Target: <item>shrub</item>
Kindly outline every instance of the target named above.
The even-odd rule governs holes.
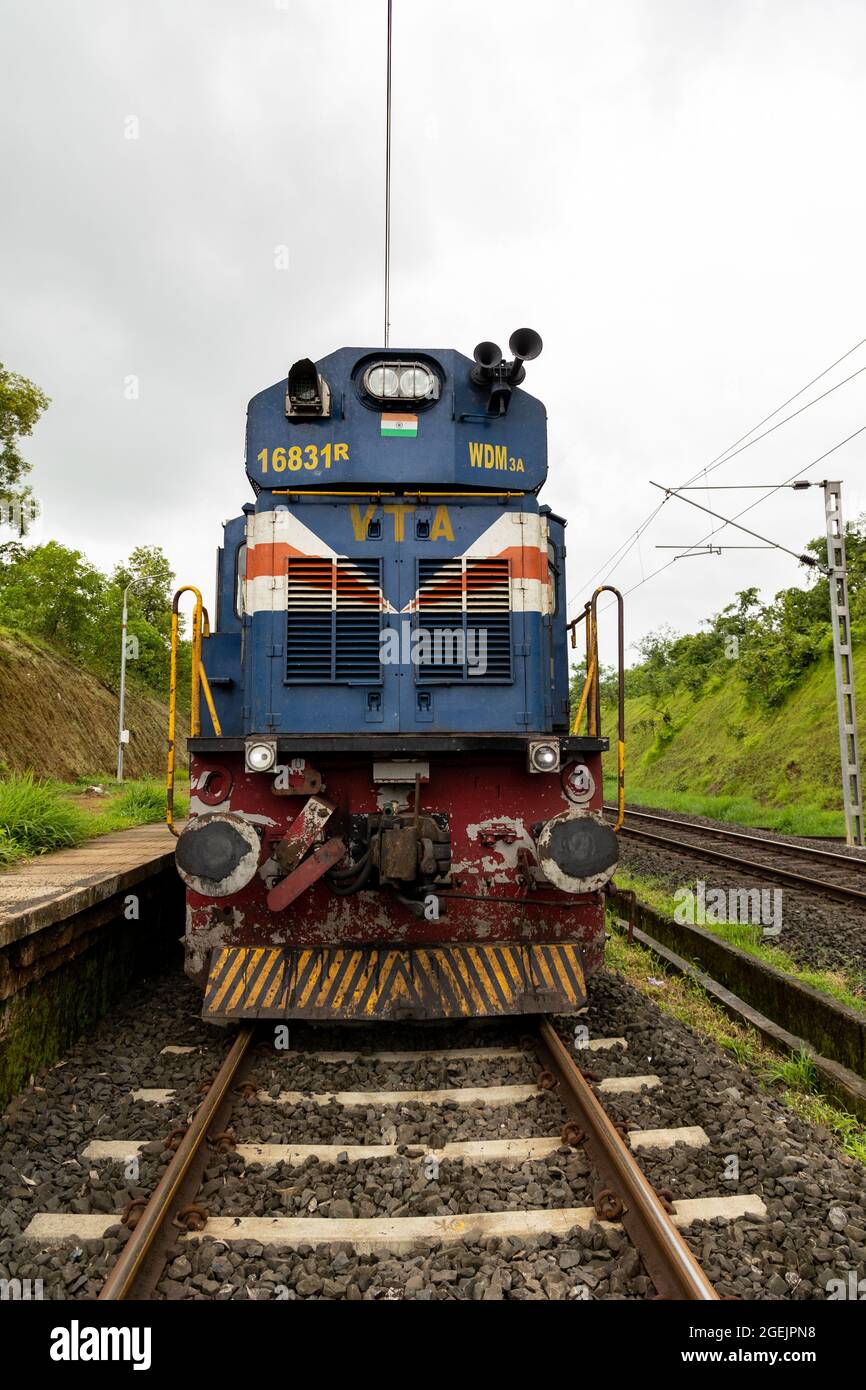
[[[13,859],[20,854],[36,855],[78,844],[86,837],[87,822],[82,812],[65,800],[51,783],[27,773],[13,775],[0,783],[0,854],[11,846]]]

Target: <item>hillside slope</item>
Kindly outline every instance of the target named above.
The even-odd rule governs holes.
[[[632,697],[626,700],[626,778],[633,786],[654,791],[694,792],[714,796],[746,796],[765,806],[807,805],[838,810],[841,801],[840,766],[832,660],[824,659],[810,670],[783,705],[775,711],[746,706],[745,689],[732,664],[730,671],[710,678],[704,691],[697,696],[682,688],[657,697]],[[866,714],[866,653],[854,653],[859,722],[862,736]],[[612,736],[616,727],[616,709],[608,704],[603,711],[603,730]]]
[[[51,649],[15,632],[1,631],[0,636],[0,773],[32,771],[65,782],[88,776],[110,775],[116,766],[118,698],[97,676]],[[160,702],[128,686],[126,705],[126,723],[132,737],[125,754],[125,773],[131,778],[158,776],[165,770],[167,710]],[[181,767],[187,729],[186,720],[179,715],[179,751]]]

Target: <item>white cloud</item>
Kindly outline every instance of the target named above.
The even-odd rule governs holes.
[[[591,4],[395,0],[392,343],[471,346],[527,322],[542,332],[546,349],[526,384],[548,404],[552,471],[545,499],[567,516],[572,596],[656,502],[648,479],[679,483],[864,334],[862,129],[866,15],[856,1],[701,4],[664,0]],[[145,3],[6,0],[0,76],[8,208],[1,224],[3,360],[37,380],[55,401],[28,448],[53,533],[108,566],[139,542],[162,542],[182,579],[211,584],[219,524],[248,498],[242,458],[245,402],[300,355],[381,340],[384,0]],[[793,561],[774,553],[734,551],[719,558],[682,560],[628,598],[629,640],[664,622],[690,629],[749,582],[770,593],[799,576]],[[719,472],[715,481],[776,481],[866,422],[866,375]],[[612,577],[626,589],[671,555],[655,544],[704,535],[700,516],[674,500]],[[754,514],[755,527],[796,549],[824,527],[820,494],[782,495]],[[861,442],[838,454],[830,472],[845,479],[849,516],[866,507]],[[740,494],[711,493],[710,505],[734,510]],[[289,271],[274,270],[274,246],[289,245]],[[123,380],[140,376],[140,400],[123,400]],[[126,116],[139,118],[140,139],[124,139]]]

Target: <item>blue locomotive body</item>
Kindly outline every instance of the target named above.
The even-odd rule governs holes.
[[[538,503],[536,495],[547,474],[546,415],[542,403],[519,391],[504,418],[484,413],[485,390],[470,382],[471,362],[456,352],[390,354],[393,361],[422,363],[437,375],[438,395],[411,414],[415,423],[393,435],[385,432],[396,411],[373,408],[359,385],[372,363],[390,360],[385,354],[343,349],[315,365],[332,392],[328,418],[287,419],[284,380],[254,397],[248,409],[246,468],[258,499],[226,525],[218,579],[217,633],[206,644],[205,660],[223,733],[302,732],[565,731],[568,712],[564,577],[564,522]],[[424,661],[424,632],[434,644],[441,630],[453,633],[454,661]],[[339,558],[338,572],[326,573],[328,561]],[[320,567],[302,562],[315,554]],[[243,664],[240,640],[246,626]]]
[[[305,358],[249,403],[245,468],[256,498],[226,525],[218,560],[216,622],[202,642],[203,727],[192,730],[190,820],[179,841],[176,861],[188,888],[187,969],[204,984],[206,1017],[426,1017],[582,1007],[584,972],[598,965],[604,928],[601,889],[616,865],[615,839],[600,817],[602,738],[569,734],[563,521],[537,500],[548,471],[544,405],[520,388],[526,360],[541,350],[538,336],[520,329],[513,363],[482,343],[473,362],[453,350],[342,349],[315,363]],[[358,978],[348,990],[343,979],[351,953]]]

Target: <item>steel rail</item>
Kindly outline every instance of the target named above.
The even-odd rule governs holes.
[[[241,1028],[208,1091],[140,1216],[129,1238],[111,1270],[98,1296],[99,1300],[118,1301],[128,1297],[142,1269],[146,1258],[172,1210],[184,1180],[207,1135],[208,1129],[224,1100],[246,1055],[255,1031],[254,1025],[249,1023]]]
[[[789,841],[773,839],[747,832],[696,823],[653,813],[626,808],[626,817],[650,821],[690,832],[708,834],[743,843],[749,843],[790,854],[831,860],[851,868],[862,868],[866,860],[860,861],[854,856],[810,845],[793,844]],[[605,803],[603,809],[610,812],[617,812],[616,804]]]
[[[753,872],[756,877],[769,879],[843,902],[866,905],[866,891],[859,889],[831,883],[824,879],[815,879],[778,866],[747,859],[700,845],[657,835],[651,832],[623,825],[618,833],[639,838],[675,851],[734,867],[741,872]]]
[[[660,1296],[664,1298],[697,1301],[715,1301],[719,1298],[655,1191],[593,1092],[570,1053],[548,1019],[542,1018],[538,1025],[538,1038],[551,1070],[561,1083],[561,1100],[585,1136],[587,1150],[594,1166],[610,1189],[622,1202],[621,1222],[635,1245]]]

